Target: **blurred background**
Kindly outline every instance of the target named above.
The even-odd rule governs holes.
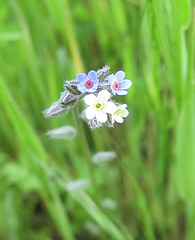
[[[167,240],[195,240],[195,122],[194,33],[193,0],[173,0],[169,1],[155,0],[37,0],[12,0],[8,1],[0,0],[0,148],[0,240],[11,240],[123,240]],[[96,70],[109,64],[111,73],[121,70],[126,71],[126,77],[134,82],[126,97],[116,97],[117,101],[128,104],[129,115],[122,124],[115,124],[114,128],[104,127],[91,131],[85,122],[79,120],[75,123],[71,111],[64,117],[45,119],[42,112],[61,96],[64,80],[75,79],[76,73],[87,72],[92,69]],[[50,139],[45,132],[63,126],[72,126],[74,131],[66,133],[65,139]],[[74,138],[73,134],[79,130],[78,134]]]

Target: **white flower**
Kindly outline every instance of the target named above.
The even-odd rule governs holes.
[[[97,153],[93,155],[92,160],[93,163],[95,164],[99,164],[105,162],[111,161],[115,159],[117,156],[116,152],[112,151],[107,151],[103,152],[97,152]]]
[[[113,117],[113,122],[115,121],[119,123],[122,123],[123,122],[123,118],[128,116],[129,113],[127,109],[126,110],[127,104],[123,104],[118,106],[116,111],[114,112]]]
[[[117,108],[115,104],[113,102],[109,101],[111,95],[110,94],[107,90],[103,90],[99,92],[97,96],[96,96],[93,94],[89,94],[84,97],[84,101],[88,106],[85,111],[85,115],[88,120],[92,120],[95,116],[98,122],[105,123],[107,120],[107,114],[114,114]]]
[[[78,191],[83,190],[87,188],[89,184],[89,181],[86,179],[79,179],[77,180],[68,182],[66,186],[66,190],[69,192]]]

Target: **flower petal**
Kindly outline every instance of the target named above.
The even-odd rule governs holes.
[[[89,94],[84,97],[84,102],[88,105],[92,106],[96,101],[97,97],[93,94]]]
[[[89,118],[89,120],[94,118],[96,113],[95,109],[94,108],[90,106],[91,107],[87,107],[85,111],[85,115],[88,120]]]
[[[86,89],[86,92],[91,93],[97,92],[95,91],[98,90],[94,88],[93,88]]]
[[[96,83],[95,81],[92,88],[97,89],[99,84],[99,79],[97,79]]]
[[[121,82],[125,77],[125,72],[121,70],[119,71],[115,74],[115,76],[118,82]]]
[[[112,74],[108,76],[108,81],[110,85],[114,80],[115,77],[114,74]]]
[[[115,115],[114,118],[115,121],[119,123],[123,123],[123,118],[121,116]]]
[[[96,117],[97,121],[102,122],[100,123],[105,123],[107,120],[107,114],[101,111],[97,111],[99,112],[96,112]]]
[[[106,90],[101,90],[98,94],[98,99],[102,102],[104,103],[107,102],[110,97],[110,93]]]
[[[123,117],[127,117],[129,113],[127,109],[122,109],[121,112],[121,116]]]
[[[88,77],[92,82],[93,82],[97,80],[97,75],[96,71],[92,70],[90,72],[89,70]]]
[[[106,102],[108,103],[104,104],[103,111],[110,114],[114,114],[115,111],[116,113],[117,108],[115,104],[112,102]]]
[[[76,75],[76,77],[79,82],[83,82],[84,83],[87,79],[87,77],[85,73],[80,73]]]
[[[123,80],[120,84],[120,89],[129,89],[131,87],[132,83],[132,81],[130,80]]]
[[[121,104],[123,105],[119,105],[118,108],[119,109],[123,109],[127,108],[127,104]]]
[[[111,88],[113,95],[116,95],[117,91],[114,90],[111,84]]]
[[[86,89],[83,83],[81,83],[77,85],[77,89],[82,93],[85,93],[86,91]]]
[[[117,93],[117,95],[127,95],[128,92],[124,90],[118,90]]]

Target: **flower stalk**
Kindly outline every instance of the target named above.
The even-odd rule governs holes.
[[[94,167],[91,158],[92,158],[91,154],[84,130],[83,125],[80,118],[78,116],[78,106],[76,106],[72,111],[73,116],[76,126],[77,126],[78,134],[80,138],[80,142],[82,143],[82,147],[84,155],[87,161],[89,173],[91,183],[93,187],[94,195],[96,198],[97,200],[98,198],[98,191],[96,182],[95,178]]]

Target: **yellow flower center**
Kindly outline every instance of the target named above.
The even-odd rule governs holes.
[[[120,115],[120,109],[117,109],[115,113],[113,114],[116,115]]]
[[[101,110],[103,106],[103,104],[99,101],[97,101],[94,106],[94,107],[96,110],[97,111]]]

